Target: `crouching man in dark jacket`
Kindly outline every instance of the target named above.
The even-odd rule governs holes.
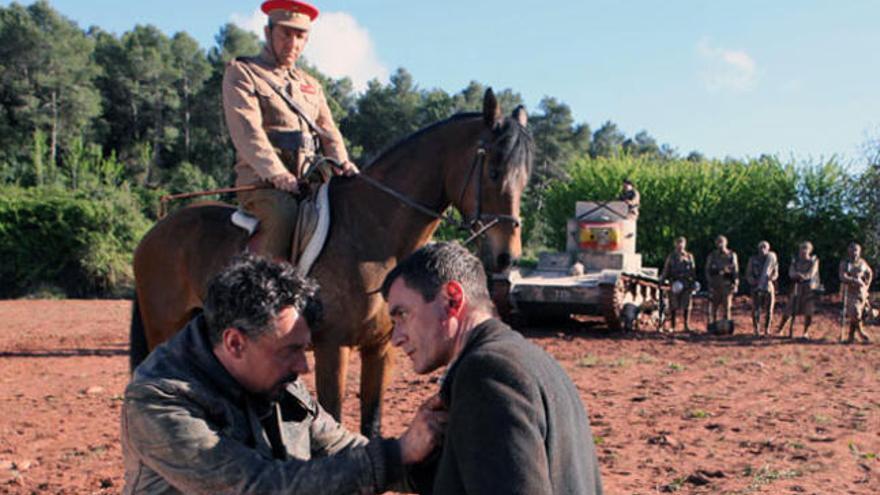
[[[437,243],[424,247],[399,264],[387,277],[383,285],[383,295],[387,298],[394,326],[392,342],[406,353],[417,373],[425,374],[447,365],[440,393],[450,415],[441,452],[435,466],[422,466],[427,475],[420,479],[422,493],[445,494],[602,494],[602,486],[588,418],[575,387],[558,363],[545,352],[493,317],[494,308],[487,290],[484,269],[479,260],[457,243]]]
[[[377,493],[396,486],[403,477],[404,466],[421,461],[437,447],[445,417],[437,398],[422,406],[411,426],[400,439],[370,439],[348,432],[313,400],[298,376],[309,371],[305,352],[310,343],[311,328],[319,321],[321,309],[314,282],[296,275],[292,266],[250,256],[240,257],[211,281],[203,313],[168,342],[158,347],[136,371],[125,392],[122,416],[122,438],[127,494],[330,494]]]

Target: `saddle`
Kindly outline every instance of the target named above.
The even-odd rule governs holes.
[[[311,194],[300,201],[297,215],[296,226],[294,230],[289,261],[294,265],[301,276],[307,276],[316,260],[321,253],[329,233],[330,222],[329,183],[324,183],[318,189],[313,189]],[[239,209],[232,214],[230,220],[234,225],[247,231],[252,237],[259,227],[258,219],[244,211]]]

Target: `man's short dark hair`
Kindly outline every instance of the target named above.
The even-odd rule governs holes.
[[[246,254],[235,257],[229,265],[211,279],[204,305],[204,314],[212,342],[215,346],[221,341],[224,330],[228,328],[237,328],[251,338],[256,338],[271,329],[271,323],[284,308],[292,307],[305,318],[312,329],[322,318],[322,305],[318,295],[318,284],[311,279],[300,276],[289,263],[277,262],[253,255]]]
[[[467,299],[474,307],[491,311],[494,307],[488,292],[485,270],[480,260],[457,242],[439,242],[426,245],[406,258],[387,275],[382,286],[382,294],[387,299],[391,286],[398,278],[402,278],[408,287],[419,292],[427,303],[434,300],[443,286],[452,281],[456,281],[461,284]]]

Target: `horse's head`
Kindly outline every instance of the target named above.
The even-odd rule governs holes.
[[[468,165],[459,197],[454,198],[455,205],[468,222],[472,222],[472,232],[479,238],[480,256],[487,269],[494,273],[503,272],[512,266],[521,256],[521,224],[520,211],[521,197],[530,177],[534,152],[534,143],[527,127],[527,113],[522,106],[516,108],[510,117],[504,117],[494,94],[490,88],[485,94],[482,114],[484,127],[473,163]]]

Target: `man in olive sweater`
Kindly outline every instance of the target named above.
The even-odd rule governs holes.
[[[551,356],[493,317],[494,307],[488,294],[484,269],[479,260],[457,243],[437,243],[424,247],[403,261],[388,275],[382,287],[395,325],[391,341],[409,357],[417,374],[426,374],[446,365],[440,394],[449,412],[448,426],[441,452],[434,463],[423,466],[424,478],[412,482],[424,493],[445,494],[602,494],[602,485],[588,418],[575,387],[564,371]]]

